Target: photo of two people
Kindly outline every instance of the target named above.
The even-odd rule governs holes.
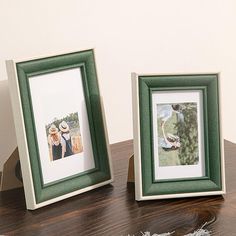
[[[53,161],[68,157],[73,155],[79,153],[83,152],[83,148],[80,130],[80,128],[78,115],[77,111],[76,113],[72,113],[62,118],[63,119],[54,118],[52,122],[46,125],[46,129],[49,151],[50,161]]]

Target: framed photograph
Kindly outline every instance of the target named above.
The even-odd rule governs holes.
[[[135,192],[136,200],[144,200],[185,197],[208,195],[219,195],[225,193],[225,178],[223,148],[223,139],[221,138],[220,117],[220,107],[219,74],[165,75],[138,75],[133,72],[132,77],[133,105],[134,133],[135,182]]]
[[[52,203],[101,186],[112,182],[113,178],[111,164],[108,140],[102,102],[100,96],[98,84],[93,50],[86,50],[77,52],[35,59],[6,62],[16,130],[27,208],[30,209],[35,209]]]

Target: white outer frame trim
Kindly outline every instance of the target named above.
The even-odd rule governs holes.
[[[135,198],[137,201],[142,200],[143,193],[142,192],[142,178],[141,159],[141,154],[140,135],[140,126],[139,107],[139,98],[138,91],[139,93],[138,84],[138,76],[135,72],[131,74],[132,78],[132,95],[133,115],[133,128],[134,156],[134,168],[135,176],[134,174],[135,180]]]
[[[217,195],[221,195],[226,194],[225,171],[224,147],[223,132],[222,126],[221,97],[222,96],[220,83],[220,73],[213,72],[213,73],[208,72],[206,73],[171,73],[159,74],[155,73],[149,74],[139,74],[133,73],[131,74],[132,84],[132,95],[133,117],[133,125],[134,147],[134,153],[135,187],[135,199],[138,201],[146,200],[165,199],[175,198],[190,197],[204,196]],[[198,192],[191,193],[171,194],[160,195],[144,196],[142,189],[142,175],[141,152],[140,127],[139,104],[139,89],[138,85],[140,76],[157,75],[157,76],[162,75],[179,75],[177,74],[186,75],[192,75],[197,74],[195,75],[217,74],[218,76],[219,113],[220,126],[221,160],[221,172],[222,190],[218,191]]]
[[[16,131],[16,135],[18,147],[21,166],[24,189],[26,201],[26,205],[27,209],[32,210],[54,203],[73,196],[83,193],[102,186],[106,185],[114,181],[114,176],[110,148],[105,117],[103,100],[100,96],[102,114],[105,134],[106,143],[108,154],[110,171],[111,175],[111,179],[94,185],[89,186],[85,188],[68,193],[63,195],[40,203],[36,203],[32,173],[30,163],[30,159],[28,150],[27,139],[25,129],[25,125],[23,115],[19,86],[16,69],[16,63],[26,61],[37,59],[42,59],[48,57],[57,56],[65,54],[74,53],[72,52],[66,52],[58,54],[50,55],[35,58],[31,58],[20,60],[12,61],[14,60],[7,60],[6,65],[9,83],[9,87],[11,99],[12,108],[14,117],[14,122]],[[89,50],[91,49],[85,49],[83,50],[79,50],[74,52]],[[98,88],[99,86],[99,80],[98,82]],[[96,67],[96,60],[95,65]]]

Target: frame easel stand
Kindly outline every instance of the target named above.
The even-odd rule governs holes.
[[[0,171],[0,191],[4,191],[22,187],[23,186],[21,174],[20,164],[19,157],[18,149],[17,147],[6,161],[3,166],[3,169],[1,173]]]
[[[23,187],[23,184],[21,174],[19,158],[18,148],[16,148],[4,164],[3,166],[3,170],[0,174],[0,191],[4,191],[13,189]],[[134,183],[134,155],[131,155],[129,159],[127,182],[128,183]]]

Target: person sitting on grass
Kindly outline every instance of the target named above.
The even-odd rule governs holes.
[[[181,145],[180,142],[180,138],[176,135],[175,135],[168,133],[166,137],[166,135],[164,131],[164,125],[162,125],[162,129],[163,137],[165,138],[160,138],[159,144],[162,148],[163,150],[168,151],[175,150],[179,149]]]
[[[72,150],[72,145],[70,132],[69,125],[64,121],[63,121],[59,124],[59,128],[61,132],[61,136],[65,144],[65,150],[64,157],[70,156],[74,154]]]

